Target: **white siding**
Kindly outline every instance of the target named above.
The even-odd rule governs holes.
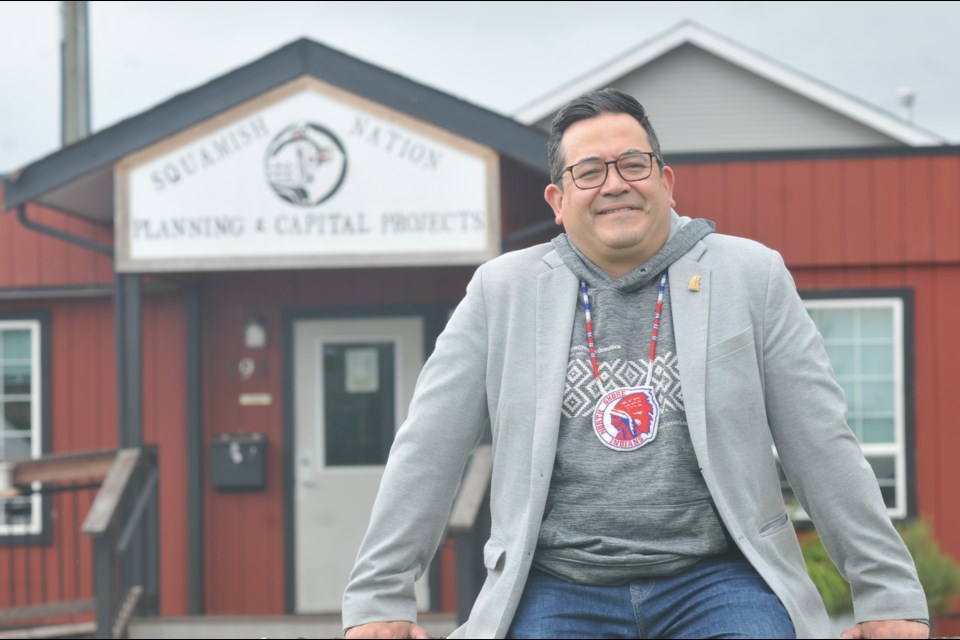
[[[645,106],[659,137],[664,154],[683,152],[884,146],[907,146],[896,140],[713,55],[691,44],[685,44],[642,67],[613,82],[611,86],[632,94]],[[546,131],[553,114],[535,124]]]

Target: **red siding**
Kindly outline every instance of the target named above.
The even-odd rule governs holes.
[[[785,243],[783,251],[784,259],[789,263],[809,264],[816,260],[817,245],[816,236],[816,226],[813,221],[813,199],[811,191],[805,188],[795,188],[791,186],[784,201],[781,214],[784,219]],[[813,179],[813,162],[799,162],[784,171],[787,183],[809,184]]]
[[[955,261],[960,259],[960,203],[960,158],[953,157],[949,158],[938,158],[931,166],[932,185],[931,192],[933,219],[933,257],[935,261]]]
[[[874,218],[874,184],[871,160],[849,160],[843,162],[838,173],[842,182],[842,198],[840,210],[834,212],[834,225],[839,231],[838,236],[842,239],[843,259],[855,264],[870,264],[876,261],[876,237],[878,230]]]
[[[753,238],[765,244],[773,246],[784,246],[785,240],[783,216],[776,213],[781,210],[784,197],[784,187],[782,179],[782,167],[772,164],[756,165],[754,170],[755,210],[755,217],[756,231]]]
[[[20,223],[14,210],[0,213],[0,288],[75,285],[113,282],[112,263],[110,257],[25,228]],[[28,205],[27,212],[30,219],[108,246],[113,246],[113,235],[111,229],[77,219],[52,210],[34,205]],[[0,203],[3,197],[3,189],[0,185]]]
[[[717,220],[720,232],[753,238],[780,250],[789,264],[797,266],[869,266],[960,262],[960,157],[946,156],[861,159],[779,160],[748,162],[681,164],[673,167],[677,177],[675,192],[678,211],[685,214]]]
[[[894,263],[900,263],[906,259],[906,233],[908,229],[908,219],[904,212],[904,188],[902,172],[903,160],[898,158],[885,158],[874,161],[875,179],[875,214],[873,224],[876,230],[875,239],[878,258]]]
[[[180,296],[164,295],[145,298],[144,310],[143,430],[145,443],[156,444],[158,452],[159,480],[160,591],[161,614],[166,615],[186,615],[189,609],[188,596],[188,535],[187,508],[188,492],[186,468],[187,464],[186,401],[185,395],[186,365],[185,355],[186,331],[183,300]]]
[[[674,190],[679,209],[687,215],[709,218],[719,222],[719,216],[724,213],[724,229],[729,228],[729,234],[754,238],[757,234],[757,220],[759,213],[758,197],[755,188],[755,173],[752,165],[742,164],[723,166],[723,180],[711,188],[709,183],[704,184],[702,189],[697,185],[703,201],[703,214],[692,212],[701,210],[688,208],[683,200],[686,196],[683,184],[685,169],[677,169],[677,185]]]
[[[905,237],[906,258],[907,262],[929,261],[933,258],[934,214],[931,208],[932,202],[931,192],[932,182],[930,173],[932,162],[927,158],[918,158],[902,162],[903,177],[902,181],[904,186],[902,214],[906,220]]]

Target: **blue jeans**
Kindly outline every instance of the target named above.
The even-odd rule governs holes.
[[[576,585],[556,578],[532,568],[518,608],[507,638],[796,638],[795,629],[783,604],[738,551],[729,554],[706,559],[677,575],[637,580],[625,585],[613,586]]]

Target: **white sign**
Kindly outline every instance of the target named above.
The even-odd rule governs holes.
[[[346,350],[346,369],[345,384],[347,393],[373,393],[379,391],[379,362],[378,353],[375,348],[354,348]]]
[[[255,112],[247,104],[124,160],[117,167],[117,268],[122,271],[165,271],[422,264],[466,264],[482,262],[499,252],[499,215],[496,153],[484,147],[313,80],[302,79],[256,100],[267,104]]]

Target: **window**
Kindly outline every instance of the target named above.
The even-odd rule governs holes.
[[[905,379],[905,360],[904,299],[902,295],[897,297],[805,299],[804,304],[823,337],[826,350],[838,380],[846,396],[848,411],[848,424],[859,440],[868,461],[876,474],[884,501],[892,518],[908,517],[907,426],[907,401]],[[781,474],[789,501],[789,487]]]
[[[396,343],[372,341],[360,343],[327,343],[323,349],[323,385],[325,437],[325,466],[339,466],[385,465],[397,426],[395,399],[396,376],[395,357]]]
[[[13,319],[0,315],[0,461],[16,461],[40,456],[45,449],[43,421],[41,347],[42,323],[37,319]],[[38,492],[31,496],[20,496],[0,499],[0,535],[7,539],[14,537],[35,536],[43,532],[41,497]]]

